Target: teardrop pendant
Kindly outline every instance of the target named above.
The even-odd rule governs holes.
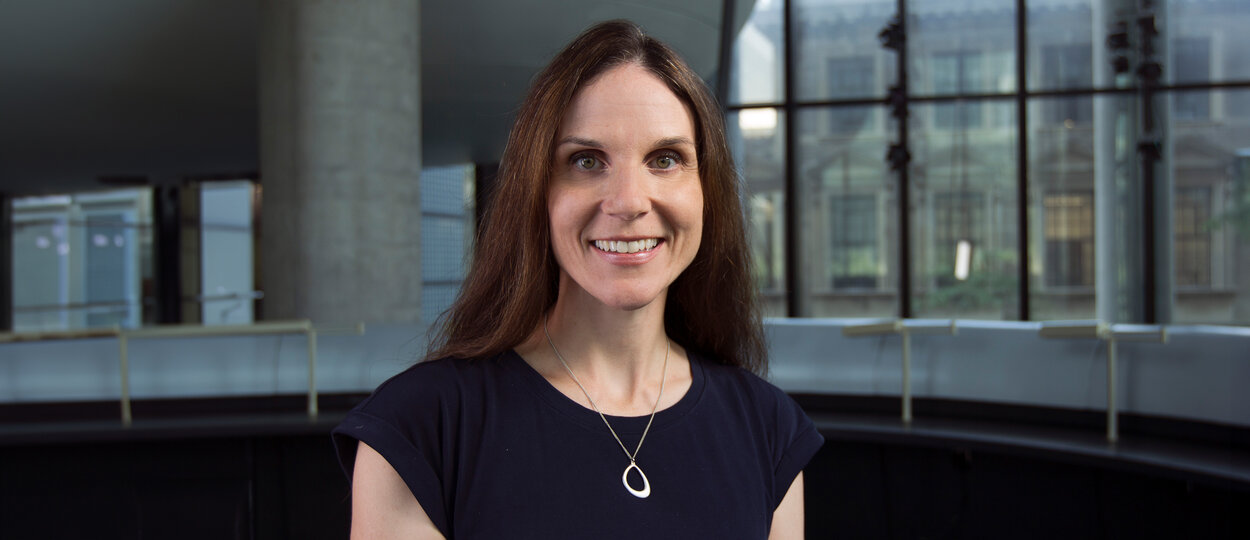
[[[641,498],[645,498],[649,497],[651,490],[648,479],[643,471],[638,467],[633,460],[625,470],[622,476],[622,481],[627,490],[636,497]],[[637,470],[642,478],[643,482],[643,490],[635,490],[629,483],[628,478],[628,474],[631,469]]]

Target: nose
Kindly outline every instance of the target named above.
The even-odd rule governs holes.
[[[626,221],[636,220],[649,212],[651,208],[651,200],[647,175],[644,171],[626,167],[617,169],[605,184],[605,193],[601,206],[604,213]]]

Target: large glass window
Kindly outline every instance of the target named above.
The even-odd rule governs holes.
[[[797,128],[799,138],[797,151],[799,200],[797,205],[800,226],[801,314],[808,316],[889,316],[897,311],[897,181],[882,159],[881,150],[894,132],[881,106],[844,106],[801,109]],[[848,133],[836,128],[845,125],[831,120],[855,117],[860,128]]]
[[[261,293],[255,290],[254,269],[254,253],[255,237],[253,223],[257,210],[254,205],[256,189],[253,182],[246,180],[205,182],[199,184],[200,252],[200,277],[199,281],[200,321],[204,324],[249,324],[254,318],[254,301]]]
[[[473,241],[475,208],[474,203],[475,168],[471,165],[424,168],[421,172],[421,240],[422,318],[425,323],[430,324],[455,301],[467,269],[469,251]]]
[[[143,320],[143,291],[152,289],[151,191],[139,189],[51,196],[13,198],[13,331],[49,331],[118,326],[137,327]]]
[[[735,104],[763,104],[778,103],[784,100],[785,89],[783,76],[785,44],[783,33],[783,0],[758,0],[752,12],[735,40],[730,73],[729,102]]]
[[[896,56],[880,47],[877,35],[896,10],[896,0],[866,0],[854,2],[831,2],[827,0],[792,0],[794,16],[792,24],[798,35],[793,36],[795,73],[797,77],[795,93],[801,101],[850,100],[884,96],[893,82],[896,69]]]
[[[916,122],[910,135],[913,158],[910,169],[912,219],[911,254],[913,309],[917,316],[1011,319],[1018,317],[1018,256],[1016,179],[1017,175],[1014,101],[1005,100],[980,100],[965,104],[998,119],[994,122],[960,126],[953,132],[940,126],[928,130]],[[922,117],[935,114],[952,103],[914,104],[912,114]]]
[[[762,298],[764,314],[768,316],[786,316],[786,274],[785,243],[786,233],[784,163],[784,114],[770,107],[739,110],[728,115],[728,138],[737,158],[737,164],[745,183],[746,198],[745,202],[755,277]]]
[[[746,73],[758,74],[759,98],[734,98],[729,123],[740,128],[735,149],[748,185],[757,278],[769,297],[769,314],[864,317],[893,315],[1037,320],[1106,318],[1119,322],[1250,322],[1250,228],[1250,59],[1249,2],[1237,0],[1173,0],[1152,4],[1080,0],[970,1],[958,0],[771,0],[759,2],[737,45],[735,66],[744,86]],[[1154,93],[1141,89],[1144,61],[1158,62],[1163,74]],[[904,94],[887,96],[897,85],[898,58],[905,57],[907,84]],[[903,38],[890,31],[901,4],[905,9]],[[746,135],[748,125],[778,126],[778,130]],[[1017,28],[1017,9],[1025,10],[1026,33]],[[794,288],[795,305],[784,305],[786,287]],[[787,141],[782,115],[794,126]],[[787,37],[781,16],[792,14]],[[899,127],[906,126],[907,141],[898,141]],[[1157,36],[1144,31],[1154,21]]]
[[[1250,119],[1245,111],[1236,110],[1238,104],[1250,101],[1250,89],[1217,91],[1201,90],[1175,92],[1171,97],[1175,113],[1170,131],[1173,193],[1172,201],[1174,276],[1173,322],[1250,324]],[[1178,111],[1186,104],[1209,103],[1210,117],[1205,123],[1181,116]]]

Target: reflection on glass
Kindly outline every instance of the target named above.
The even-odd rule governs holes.
[[[1103,2],[1103,0],[1031,0],[1027,3],[1028,37],[1029,41],[1027,65],[1028,86],[1030,90],[1057,90],[1086,89],[1094,86],[1094,43],[1092,2]]]
[[[1103,97],[1096,108],[1095,99],[1089,96],[1033,99],[1029,103],[1029,151],[1028,174],[1030,318],[1035,320],[1090,319],[1096,317],[1096,191],[1109,188],[1107,196],[1113,197],[1117,213],[1113,217],[1116,255],[1113,259],[1119,290],[1099,293],[1117,295],[1139,303],[1141,298],[1137,275],[1141,227],[1131,225],[1141,218],[1135,213],[1141,203],[1134,190],[1138,157],[1133,142],[1132,118],[1136,115],[1133,98]],[[1133,317],[1134,309],[1126,305],[1120,311],[1124,317]],[[1103,120],[1095,119],[1097,111]]]
[[[151,191],[143,189],[88,193],[60,196],[14,198],[13,203],[13,331],[50,331],[112,326],[137,327],[142,321],[142,291],[151,285]]]
[[[422,295],[421,316],[426,323],[431,323],[454,302],[464,278],[473,240],[475,220],[474,191],[476,168],[470,164],[423,168],[421,172],[421,263]]]
[[[743,109],[729,114],[727,120],[729,142],[734,152],[736,162],[745,181],[746,209],[749,239],[754,266],[753,270],[762,299],[764,315],[778,317],[787,316],[786,294],[785,237],[784,120],[784,115],[774,108]]]
[[[200,278],[201,322],[206,325],[221,324],[248,324],[252,322],[254,301],[259,295],[253,277],[253,260],[254,240],[252,222],[253,214],[254,184],[247,180],[205,182],[200,184]]]
[[[794,17],[791,25],[797,32],[795,39],[795,89],[798,99],[807,101],[822,100],[860,99],[883,96],[896,79],[896,55],[882,48],[877,35],[898,9],[896,0],[867,0],[856,2],[831,2],[827,0],[792,0]]]
[[[914,315],[921,317],[953,317],[983,319],[1019,319],[1018,296],[1017,175],[1014,101],[963,102],[954,112],[977,110],[976,121],[966,119],[956,127],[950,122],[935,122],[930,129],[913,129],[910,134],[913,157],[910,173],[912,218],[911,260]],[[944,108],[955,104],[913,105],[911,113],[914,118],[941,117]]]
[[[883,158],[883,151],[893,134],[893,124],[880,106],[804,108],[798,119],[797,177],[800,200],[798,206],[800,225],[801,316],[890,317],[898,313],[897,288],[897,207],[895,175],[889,171]]]
[[[1172,138],[1173,222],[1174,288],[1173,323],[1219,323],[1250,324],[1250,112],[1243,107],[1250,102],[1250,90],[1176,92],[1171,97],[1173,115],[1170,133]]]
[[[909,86],[913,95],[985,94],[1016,91],[1015,68],[1016,29],[1015,2],[990,2],[973,5],[965,1],[945,0],[909,0],[907,43],[909,59]]]
[[[735,40],[730,76],[729,104],[779,103],[784,99],[784,83],[783,78],[785,41],[783,37],[783,0],[761,0],[755,3],[752,13]]]
[[[1171,69],[1164,68],[1164,76],[1176,83],[1192,83],[1225,82],[1250,79],[1250,57],[1245,52],[1250,49],[1250,33],[1246,33],[1246,23],[1250,18],[1250,3],[1243,0],[1170,0],[1167,4],[1167,26],[1165,33],[1171,53]]]

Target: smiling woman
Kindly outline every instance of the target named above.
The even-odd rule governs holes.
[[[576,39],[537,77],[513,127],[464,290],[448,314],[426,360],[384,383],[334,431],[343,468],[353,477],[353,535],[362,537],[479,538],[802,538],[802,469],[823,443],[812,423],[789,397],[759,377],[766,367],[734,168],[726,144],[721,115],[705,86],[676,54],[629,22],[597,24]]]

